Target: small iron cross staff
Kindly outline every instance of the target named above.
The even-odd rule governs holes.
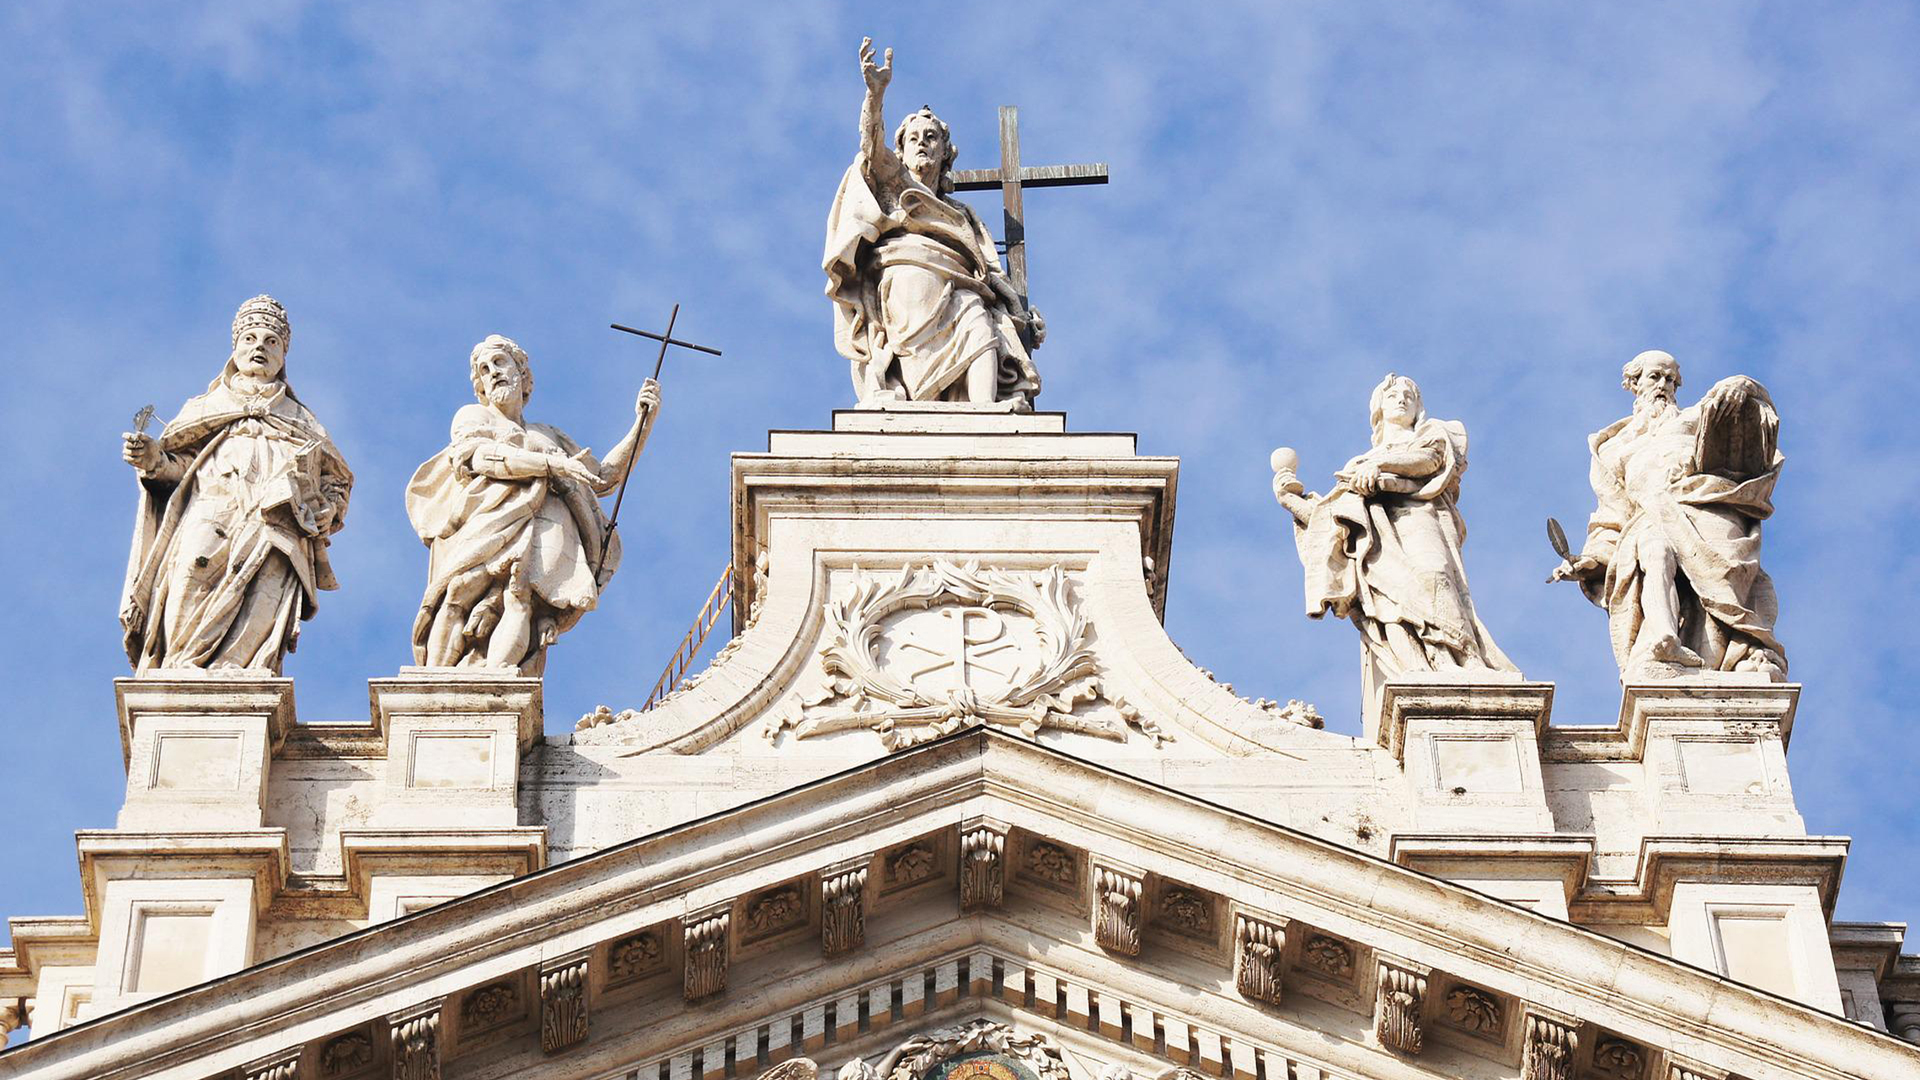
[[[663,367],[668,346],[679,346],[715,356],[722,356],[721,350],[674,338],[672,334],[680,305],[676,303],[673,307],[665,334],[658,334],[615,323],[609,325],[613,329],[661,342],[652,378],[657,382]],[[597,582],[604,564],[630,478],[634,459],[638,454],[632,454],[627,458],[616,500],[602,539],[599,562],[594,571],[594,578]]]

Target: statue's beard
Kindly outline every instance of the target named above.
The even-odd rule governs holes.
[[[1651,420],[1676,410],[1677,406],[1672,392],[1664,389],[1658,389],[1645,392],[1637,396],[1633,412],[1636,418]]]
[[[502,381],[491,384],[487,390],[487,400],[495,407],[504,409],[521,404],[521,398],[518,385],[511,381]]]

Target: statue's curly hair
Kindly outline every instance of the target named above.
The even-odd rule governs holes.
[[[946,153],[941,165],[939,188],[940,194],[950,194],[953,190],[951,170],[957,155],[957,149],[953,142],[949,126],[934,113],[929,105],[923,105],[920,109],[910,114],[901,121],[893,135],[896,154],[904,153],[904,136],[908,124],[916,119],[925,119],[937,127],[946,143]]]
[[[491,334],[474,346],[470,353],[470,379],[476,398],[484,403],[485,395],[482,387],[480,365],[482,359],[487,353],[497,350],[503,351],[513,359],[520,373],[524,397],[530,399],[533,391],[534,381],[528,355],[515,341],[502,335]]]
[[[1643,351],[1631,359],[1622,369],[1622,387],[1629,392],[1636,392],[1636,381],[1646,369],[1656,364],[1663,364],[1672,369],[1674,376],[1674,387],[1677,392],[1682,383],[1680,366],[1675,358],[1667,352],[1655,349]]]

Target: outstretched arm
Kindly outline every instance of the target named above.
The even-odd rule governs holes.
[[[884,126],[883,102],[885,90],[890,81],[892,53],[890,48],[885,51],[883,64],[876,66],[874,60],[875,54],[870,37],[864,37],[860,47],[861,68],[866,87],[860,119],[860,158],[864,172],[872,183],[891,178],[904,168],[888,142]]]
[[[650,377],[643,385],[636,400],[634,421],[628,432],[594,471],[595,481],[591,486],[595,493],[603,496],[613,492],[627,472],[629,461],[640,453],[659,413],[661,400],[659,383]]]

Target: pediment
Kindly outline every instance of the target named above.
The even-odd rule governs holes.
[[[787,1057],[809,1057],[830,1070],[857,1055],[873,1064],[914,1036],[980,1018],[1054,1040],[1073,1080],[1096,1080],[1112,1065],[1141,1080],[1176,1069],[1249,1080],[1307,1076],[1504,1076],[1557,1046],[1574,1071],[1528,1074],[1661,1078],[1672,1063],[1704,1076],[1895,1076],[1920,1062],[1914,1049],[1838,1019],[1418,873],[1008,736],[973,731],[558,866],[35,1040],[7,1056],[28,1075],[102,1078],[416,1075],[752,1079]]]

